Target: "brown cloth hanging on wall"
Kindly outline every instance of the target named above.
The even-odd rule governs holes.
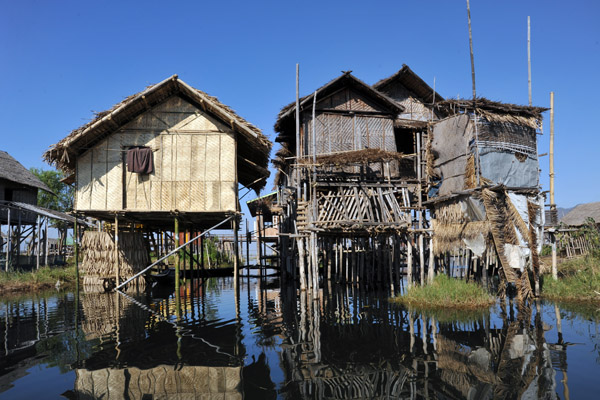
[[[136,146],[134,147],[130,147],[127,153],[127,169],[129,172],[133,172],[141,174],[149,174],[154,171],[153,164],[153,153],[151,148],[143,146]]]

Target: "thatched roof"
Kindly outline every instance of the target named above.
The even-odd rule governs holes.
[[[562,218],[560,221],[562,223],[569,226],[581,226],[586,224],[588,218],[593,218],[596,224],[600,224],[600,202],[592,202],[578,205]]]
[[[238,115],[230,108],[222,103],[218,99],[188,85],[180,79],[176,74],[159,83],[148,87],[144,90],[128,97],[108,110],[97,113],[95,118],[91,121],[74,130],[67,136],[57,143],[53,145],[44,153],[43,157],[48,163],[53,164],[67,173],[72,173],[75,168],[77,156],[93,145],[114,132],[122,126],[148,110],[174,95],[179,95],[218,119],[238,133],[238,156],[251,162],[244,164],[244,170],[251,170],[239,174],[240,182],[247,185],[262,176],[266,178],[269,174],[267,168],[272,143],[262,133],[259,129]],[[264,186],[266,179],[252,184],[252,188],[259,189]]]
[[[38,178],[15,159],[6,152],[0,150],[0,179],[4,179],[17,184],[30,187],[44,190],[51,193],[53,192]]]
[[[376,100],[384,106],[389,109],[391,113],[396,114],[404,110],[404,108],[389,97],[360,80],[351,74],[351,71],[347,71],[338,77],[334,79],[317,89],[317,97],[321,99],[336,91],[340,88],[349,86],[355,89],[359,92],[363,93]],[[279,114],[274,128],[276,132],[282,132],[283,127],[288,119],[294,119],[296,106],[295,101],[282,108]],[[301,110],[310,109],[314,97],[312,93],[300,99],[300,106]]]
[[[480,97],[475,100],[469,99],[450,99],[436,104],[436,108],[446,115],[454,115],[466,111],[470,112],[477,111],[478,114],[491,122],[508,122],[532,127],[537,129],[537,122],[542,120],[542,113],[548,110],[548,108],[530,106],[526,106],[499,102]]]
[[[373,85],[376,90],[383,91],[391,84],[397,81],[416,95],[425,103],[432,104],[434,99],[433,89],[405,64],[402,67],[399,71],[387,78],[382,79]],[[435,94],[435,104],[444,101],[444,99],[437,91]]]

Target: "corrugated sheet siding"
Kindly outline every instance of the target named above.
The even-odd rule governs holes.
[[[76,209],[81,210],[111,210],[168,211],[176,209],[183,211],[230,211],[236,209],[235,137],[230,129],[179,97],[172,97],[160,105],[143,114],[78,158],[77,175],[78,188]],[[125,150],[131,146],[147,146],[153,149],[155,170],[153,174],[145,175],[123,171]],[[125,196],[123,196],[123,181],[125,181]]]

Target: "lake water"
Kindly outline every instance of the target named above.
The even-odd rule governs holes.
[[[72,399],[166,399],[383,398],[489,399],[494,398],[569,399],[600,398],[600,306],[560,306],[543,302],[521,311],[515,305],[493,306],[488,313],[422,315],[386,302],[387,294],[364,293],[354,287],[334,287],[317,300],[299,296],[291,286],[281,287],[277,279],[242,278],[237,296],[231,278],[216,278],[192,282],[181,288],[179,304],[172,291],[121,294],[54,291],[38,295],[6,298],[0,300],[0,398],[15,399],[67,398]]]

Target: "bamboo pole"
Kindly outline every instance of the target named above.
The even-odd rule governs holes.
[[[118,247],[118,231],[119,227],[118,222],[118,215],[116,212],[115,215],[114,238],[114,245],[115,267],[115,272],[116,286],[120,285],[119,284],[120,272],[119,258]]]
[[[178,249],[175,253],[175,291],[177,296],[179,296],[180,276],[180,253]],[[178,216],[175,216],[174,221],[174,245],[176,249],[179,247],[179,220]]]
[[[238,231],[239,223],[237,217],[233,219],[234,241],[234,249],[235,253],[234,260],[234,284],[236,295],[237,295],[239,287],[239,258],[238,235]]]
[[[9,266],[9,262],[11,246],[12,241],[11,234],[11,211],[10,207],[7,207],[7,221],[6,252],[5,267],[5,271],[8,272]]]
[[[49,219],[47,216],[45,219],[45,230],[44,234],[45,238],[45,249],[44,253],[45,259],[45,264],[47,267],[48,263],[48,249],[49,245],[48,230],[48,225]]]
[[[39,270],[40,264],[40,252],[41,232],[41,225],[40,227],[41,221],[41,217],[42,216],[38,215],[36,221],[37,228],[36,245],[36,269]]]
[[[76,281],[78,285],[79,279],[79,256],[78,235],[78,223],[77,216],[75,216],[74,226],[73,231],[73,239],[74,253],[76,272]],[[39,256],[38,258],[38,262],[37,265],[39,269]]]
[[[550,135],[549,164],[550,174],[549,172],[550,180],[550,204],[551,216],[555,215],[556,206],[554,192],[554,148],[554,92],[550,92]],[[555,229],[551,230],[552,250],[552,276],[554,280],[557,280],[557,255],[556,236]]]
[[[527,45],[528,67],[528,88],[529,104],[530,108],[532,105],[532,94],[531,73],[531,55],[530,38],[531,40],[530,31],[530,16],[528,16],[527,19]]]
[[[473,44],[472,37],[471,20],[470,7],[469,0],[466,0],[467,4],[468,21],[469,35],[470,54],[472,82],[472,86],[473,100],[477,99],[476,98],[476,86],[474,61]]]
[[[410,288],[412,287],[413,281],[412,275],[413,271],[413,251],[411,234],[407,234],[407,287]]]

